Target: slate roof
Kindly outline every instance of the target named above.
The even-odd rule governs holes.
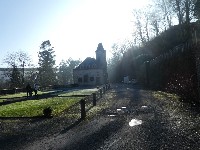
[[[96,69],[97,67],[96,59],[89,57],[88,57],[76,68],[74,69]]]

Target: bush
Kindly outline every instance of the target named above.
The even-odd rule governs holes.
[[[46,117],[52,117],[52,108],[50,107],[48,107],[43,110],[43,115]]]

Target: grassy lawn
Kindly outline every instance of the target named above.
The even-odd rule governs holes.
[[[76,95],[89,95],[99,90],[95,88],[93,89],[88,89],[78,90],[74,91],[76,90],[67,91],[67,94],[66,92],[63,94],[64,93],[60,94],[59,95],[59,96],[63,96]],[[11,98],[21,97],[25,97],[26,96],[26,92],[22,92],[20,93],[12,94],[4,95],[0,95],[0,102],[2,102],[4,100]],[[38,91],[38,95],[49,93],[51,93],[55,91]],[[34,96],[34,93],[33,94]]]
[[[57,98],[53,97],[55,98],[42,99],[38,100],[31,100],[19,102],[14,103],[7,105],[0,106],[0,117],[25,117],[42,116],[43,114],[43,109],[49,107],[51,107],[53,110],[53,115],[57,115],[70,106],[74,104],[80,100],[80,98]]]
[[[11,94],[4,95],[0,95],[0,102],[2,102],[7,99],[11,98],[22,97],[26,96],[26,93],[22,92],[21,93]]]
[[[26,93],[22,92],[21,93],[11,94],[4,95],[0,95],[1,100],[2,99],[5,99],[17,97],[21,97],[26,96]]]
[[[87,89],[72,91],[68,91],[70,92],[60,94],[59,96],[64,96],[77,95],[91,95],[91,94],[96,92],[99,90],[95,88],[93,89]]]
[[[30,100],[19,102],[9,104],[0,106],[0,117],[25,117],[42,116],[43,114],[43,109],[49,107],[53,108],[53,112],[52,112],[54,116],[59,114],[70,106],[74,104],[80,100],[82,98],[76,97],[55,97],[53,98],[44,99],[34,100]],[[94,88],[96,89],[87,89],[72,91],[67,91],[67,93],[63,93],[58,96],[80,95],[89,95],[97,91],[98,89]],[[11,98],[22,97],[26,96],[26,93],[19,93],[15,94],[12,94],[0,96],[0,102],[2,102],[7,99]],[[48,91],[44,92],[38,91],[39,96],[40,95],[46,93],[50,93],[53,91]]]
[[[0,95],[0,99],[5,99],[18,97],[22,97],[27,96],[27,93],[26,92],[22,92],[20,93],[12,94]],[[47,92],[48,91],[42,92],[42,91],[38,91],[39,96],[40,94],[49,93],[53,91],[49,91]],[[34,96],[34,91],[33,94]]]
[[[22,92],[20,93],[12,94],[0,95],[0,102],[2,102],[7,99],[17,98],[26,97],[27,95],[27,93],[26,92]],[[51,93],[55,91],[38,91],[38,95],[49,93]],[[34,96],[34,91],[33,94]]]
[[[53,116],[58,115],[63,111],[80,100],[82,98],[76,97],[55,97],[53,98],[42,99],[36,100],[30,100],[19,102],[14,103],[0,106],[0,117],[25,117],[42,116],[43,114],[43,109],[49,107],[51,107],[53,110]],[[73,91],[66,91],[66,92],[59,95],[60,96],[79,95],[89,95],[97,91],[98,89],[94,88],[96,89],[86,89]],[[11,94],[0,96],[0,102],[9,98],[23,97],[26,96],[26,93],[19,93],[15,94]],[[38,91],[38,94],[41,95],[41,94],[55,92],[53,91],[46,91],[44,92]]]

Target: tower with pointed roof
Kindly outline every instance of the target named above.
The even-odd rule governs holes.
[[[103,70],[104,78],[103,80],[106,82],[107,78],[107,67],[106,54],[106,50],[104,50],[102,43],[99,43],[96,52],[95,50],[96,54],[96,61],[98,68],[101,68]]]

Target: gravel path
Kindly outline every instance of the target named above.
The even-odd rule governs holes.
[[[174,149],[181,150],[187,149],[196,150],[200,149],[200,131],[199,127],[200,119],[199,114],[197,114],[190,112],[189,115],[185,115],[184,111],[175,111],[178,107],[169,100],[165,101],[156,100],[153,96],[152,91],[144,90],[129,85],[117,84],[112,85],[112,89],[106,93],[93,109],[97,108],[101,106],[101,108],[95,116],[88,118],[84,121],[80,121],[68,120],[63,116],[55,118],[49,119],[22,120],[10,123],[9,121],[1,123],[1,131],[4,130],[1,134],[0,139],[1,144],[0,149],[41,150],[58,150],[111,150],[120,149],[141,150],[176,150]],[[165,106],[171,105],[175,108],[170,110]],[[74,123],[69,127],[69,121]]]

